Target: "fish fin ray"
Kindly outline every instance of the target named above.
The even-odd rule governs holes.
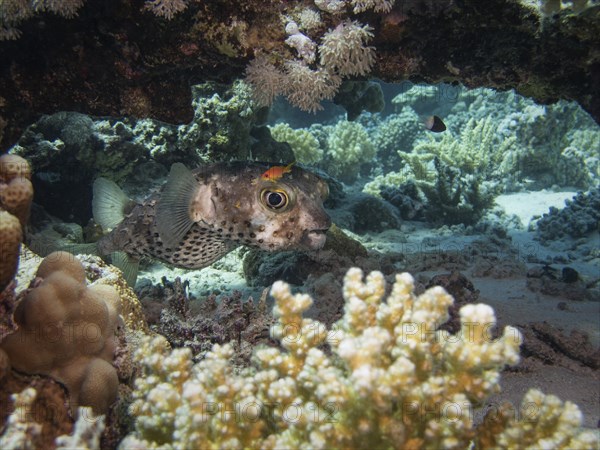
[[[132,202],[124,193],[117,184],[110,180],[100,177],[95,180],[93,186],[93,196],[92,207],[94,220],[98,223],[105,232],[109,231],[118,225],[125,218],[125,210]]]
[[[98,250],[97,243],[93,242],[94,243],[74,243],[65,245],[61,249],[75,255],[88,254],[94,255],[98,256],[99,252]]]
[[[190,205],[192,200],[198,189],[198,184],[196,179],[190,170],[180,163],[176,163],[172,165],[167,182],[158,202],[156,210],[156,224],[159,235],[164,244],[168,247],[174,248],[184,237],[193,225],[194,221],[190,214]]]
[[[112,264],[121,270],[124,278],[129,286],[132,288],[135,286],[139,269],[139,260],[132,258],[124,252],[120,251],[111,254]]]

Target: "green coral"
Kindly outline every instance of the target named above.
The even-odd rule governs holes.
[[[486,210],[492,207],[494,203],[495,191],[494,187],[485,186],[480,177],[472,175],[461,175],[460,171],[446,165],[436,156],[433,161],[436,175],[433,182],[417,179],[417,185],[424,194],[428,201],[425,211],[426,218],[431,222],[449,225],[458,224],[472,225],[478,222]]]
[[[387,299],[384,275],[374,271],[364,280],[360,269],[351,269],[345,277],[343,294],[346,302],[344,317],[330,330],[318,321],[302,317],[313,301],[307,294],[292,295],[288,284],[276,282],[271,291],[276,301],[273,314],[279,319],[270,331],[281,347],[258,348],[254,352],[255,367],[235,371],[229,360],[233,353],[231,345],[216,345],[203,361],[193,366],[189,349],[170,350],[163,337],[145,339],[136,353],[143,372],[136,381],[131,412],[136,418],[135,429],[121,444],[121,448],[445,448],[488,448],[482,437],[491,443],[518,435],[520,446],[539,446],[551,441],[558,448],[576,444],[592,446],[595,434],[580,432],[581,418],[576,407],[570,407],[568,415],[560,416],[562,404],[550,403],[536,418],[539,426],[508,421],[475,429],[472,416],[473,408],[484,404],[489,395],[497,392],[500,372],[504,365],[517,363],[521,335],[515,328],[506,327],[498,339],[492,340],[489,333],[496,321],[493,311],[488,305],[467,305],[460,310],[461,330],[456,336],[437,329],[448,317],[448,308],[454,301],[441,287],[431,288],[419,296],[414,295],[414,281],[408,273],[398,275]],[[559,434],[567,439],[550,439]]]
[[[469,120],[460,135],[459,139],[455,138],[450,132],[443,133],[441,139],[437,139],[428,134],[428,141],[419,143],[414,148],[414,152],[427,162],[437,157],[446,164],[457,168],[464,173],[472,174],[476,173],[483,174],[492,172],[501,162],[506,152],[515,145],[516,138],[512,136],[505,139],[498,144],[496,140],[496,125],[489,117],[482,120]]]
[[[398,167],[399,159],[398,151],[408,152],[412,151],[414,142],[419,135],[424,129],[417,113],[409,106],[405,106],[399,113],[390,115],[378,125],[373,135],[373,141],[379,155],[378,159],[386,170]]]
[[[351,182],[355,181],[359,174],[361,164],[369,161],[376,156],[377,150],[373,144],[366,129],[359,123],[346,121],[341,121],[334,125],[330,130],[327,140],[327,150],[328,168],[329,172],[339,177],[344,181]]]
[[[232,86],[224,86],[213,83],[206,83],[198,85],[192,87],[194,118],[190,124],[182,125],[177,128],[177,153],[194,155],[196,159],[201,154],[203,159],[207,157],[213,160],[232,159],[244,159],[248,158],[251,139],[250,132],[253,126],[262,122],[264,110],[260,108],[252,101],[250,88],[241,81],[235,81]],[[153,154],[156,159],[160,160],[157,154]]]
[[[380,193],[381,189],[385,186],[399,186],[413,178],[413,174],[409,171],[397,172],[393,171],[388,173],[384,175],[380,175],[376,176],[373,180],[365,184],[363,188],[363,192],[375,196],[380,197]]]
[[[297,162],[304,164],[313,164],[318,162],[323,158],[323,153],[319,146],[319,142],[307,129],[293,129],[286,123],[279,123],[274,126],[270,127],[271,134],[274,139],[279,142],[287,142],[291,147]]]

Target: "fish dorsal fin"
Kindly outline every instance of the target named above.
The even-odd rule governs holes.
[[[130,257],[124,252],[119,251],[111,254],[112,264],[118,268],[123,272],[123,276],[130,288],[134,288],[135,286],[139,269],[139,260],[136,260]]]
[[[125,216],[125,212],[132,202],[123,192],[115,182],[101,177],[95,180],[93,186],[93,194],[92,207],[94,220],[102,227],[103,231],[107,232],[114,228],[122,221]]]
[[[180,163],[176,163],[172,165],[167,182],[157,205],[156,214],[156,224],[159,235],[166,247],[175,248],[179,242],[183,239],[194,223],[190,209],[191,203],[196,195],[199,186],[196,179],[190,170]]]

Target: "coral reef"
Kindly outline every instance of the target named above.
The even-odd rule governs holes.
[[[291,146],[296,161],[303,164],[313,164],[319,162],[323,156],[323,152],[320,148],[318,140],[306,129],[294,129],[285,123],[279,123],[270,127],[271,135],[277,141],[282,142],[286,142]]]
[[[499,142],[495,134],[496,126],[489,117],[478,121],[474,119],[469,120],[462,130],[458,139],[450,133],[443,133],[442,139],[437,139],[428,134],[428,142],[419,143],[414,147],[413,151],[422,158],[422,163],[437,157],[447,165],[458,168],[462,173],[469,174],[479,173],[483,176],[490,175],[493,170],[500,165],[503,157],[515,143],[516,139],[512,137],[504,139]]]
[[[386,171],[395,170],[399,165],[401,160],[399,152],[403,152],[408,153],[412,151],[414,142],[422,130],[422,125],[418,115],[413,108],[409,106],[405,106],[399,113],[389,115],[378,124],[373,135],[373,140],[374,144],[378,150],[378,158]]]
[[[32,180],[36,193],[36,202],[44,207],[47,212],[66,221],[76,221],[83,226],[91,216],[92,181],[98,177],[104,177],[133,188],[132,193],[144,196],[166,175],[171,164],[183,161],[191,167],[210,160],[249,159],[251,143],[257,140],[251,134],[253,127],[264,123],[266,110],[258,107],[251,101],[249,88],[242,81],[229,86],[212,83],[205,83],[194,86],[192,90],[193,117],[189,123],[178,126],[151,120],[96,118],[74,112],[62,112],[42,117],[28,128],[11,151],[29,160],[34,172]]]
[[[436,157],[433,162],[436,173],[435,182],[431,183],[425,181],[419,182],[419,187],[424,194],[428,201],[425,211],[426,218],[433,223],[473,225],[478,222],[488,208],[493,207],[495,194],[494,190],[485,185],[478,176],[467,176],[461,177],[460,173],[451,167],[445,165]]]
[[[567,200],[564,208],[560,209],[551,207],[548,213],[538,220],[536,224],[537,234],[541,242],[546,242],[559,239],[568,236],[575,238],[579,238],[588,234],[598,229],[600,218],[600,187],[586,193],[580,192],[571,200]]]
[[[541,407],[531,422],[523,423],[503,413],[501,421],[487,420],[476,430],[470,413],[498,388],[499,370],[506,364],[516,364],[521,337],[516,329],[507,326],[497,340],[490,340],[489,329],[496,323],[493,311],[486,305],[469,305],[461,309],[461,332],[455,335],[435,330],[447,317],[447,309],[453,299],[441,288],[435,287],[416,297],[413,293],[413,280],[409,274],[399,274],[386,302],[384,276],[373,271],[363,283],[361,270],[351,269],[346,276],[344,285],[345,313],[335,328],[329,330],[319,322],[302,317],[313,301],[307,294],[291,294],[288,284],[277,282],[271,291],[276,301],[274,313],[278,320],[270,331],[283,348],[263,348],[255,350],[255,367],[236,372],[228,361],[234,352],[230,345],[215,345],[203,361],[193,366],[188,348],[170,351],[163,337],[147,338],[136,353],[144,371],[137,380],[130,412],[136,417],[135,430],[121,444],[121,448],[137,447],[158,448],[166,444],[185,447],[207,446],[241,446],[271,448],[308,446],[314,448],[366,446],[463,448],[473,441],[477,448],[487,448],[498,442],[513,442],[518,435],[520,445],[538,446],[551,441],[553,448],[590,447],[596,440],[593,432],[580,432],[581,414],[574,404],[561,402],[552,396],[545,397],[538,391],[530,391],[524,401],[532,400]],[[320,345],[328,345],[332,354],[323,351]]]
[[[262,125],[266,119],[267,110],[259,107],[251,101],[251,93],[247,84],[238,81],[229,86],[212,83],[203,83],[192,88],[192,106],[194,110],[194,116],[191,122],[186,125],[179,126],[177,130],[177,147],[174,154],[182,153],[180,157],[196,162],[205,161],[210,157],[210,161],[229,159],[247,159],[251,140],[250,134],[251,128],[255,125]],[[169,152],[159,155],[153,152],[153,157],[158,161],[169,166],[173,161],[173,155]]]
[[[376,155],[377,149],[373,144],[366,130],[359,122],[339,121],[330,131],[327,138],[326,163],[329,172],[339,177],[342,181],[349,182],[355,181],[359,174],[361,167],[361,163],[369,162]]]
[[[3,449],[48,448],[53,448],[55,439],[58,435],[71,433],[73,426],[73,422],[68,409],[68,399],[64,387],[50,378],[41,376],[26,376],[12,371],[3,379],[0,385],[0,400],[3,406],[0,412],[0,422],[4,425],[0,439],[0,445]]]
[[[234,362],[240,366],[248,366],[253,348],[260,344],[269,344],[268,330],[273,320],[266,310],[266,304],[264,296],[255,304],[252,298],[243,301],[241,292],[236,291],[231,295],[216,296],[212,295],[200,302],[195,302],[192,308],[186,284],[178,278],[172,283],[163,278],[161,286],[154,286],[155,292],[148,292],[147,287],[141,295],[142,301],[147,304],[157,298],[161,308],[160,317],[155,318],[150,329],[165,337],[173,348],[187,347],[191,350],[194,361],[201,360],[214,344],[231,343],[235,351]]]
[[[598,287],[588,286],[588,282],[581,279],[577,271],[567,266],[563,267],[561,273],[556,269],[548,265],[539,266],[535,265],[528,270],[526,274],[527,278],[526,287],[533,292],[540,292],[545,295],[556,296],[569,300],[580,301],[586,300],[595,301],[600,301],[600,291]]]
[[[566,367],[571,367],[575,364],[582,364],[591,368],[596,369],[600,368],[600,348],[595,348],[591,343],[587,334],[577,330],[572,330],[570,334],[566,334],[563,330],[557,328],[545,322],[535,322],[521,328],[524,335],[524,342],[521,350],[524,357],[531,356],[542,361],[545,364],[559,365]]]
[[[330,212],[333,219],[339,226],[356,233],[362,234],[368,232],[381,232],[387,229],[396,229],[400,227],[400,216],[396,208],[386,201],[378,197],[359,192],[349,194],[342,206]]]
[[[317,1],[318,11],[296,2],[277,2],[247,1],[242,8],[235,2],[202,3],[178,1],[168,3],[153,1],[153,5],[177,6],[173,12],[187,6],[171,20],[157,16],[138,4],[129,8],[107,8],[93,2],[85,2],[76,18],[67,20],[53,15],[34,16],[21,25],[27,39],[1,43],[0,56],[5,63],[0,74],[3,110],[0,119],[2,149],[10,148],[27,125],[41,113],[76,110],[100,116],[127,114],[152,117],[169,123],[189,123],[193,114],[189,87],[199,80],[231,81],[242,74],[249,59],[265,54],[274,55],[271,62],[286,78],[285,61],[301,62],[295,48],[286,45],[285,25],[293,18],[305,36],[323,48],[324,35],[339,34],[350,29],[356,19],[352,11],[369,10],[360,14],[359,36],[373,33],[373,40],[362,39],[350,54],[369,55],[371,44],[377,47],[377,62],[367,59],[366,66],[375,77],[389,81],[412,78],[431,82],[460,82],[471,87],[488,86],[503,90],[512,88],[546,103],[562,98],[576,99],[597,118],[599,109],[595,69],[597,61],[599,7],[596,3],[579,15],[566,8],[552,15],[539,14],[537,9],[512,0],[500,0],[486,9],[469,2],[440,1],[396,2],[377,2]],[[319,65],[310,70],[331,79],[330,68]],[[12,8],[3,18],[13,17],[21,8]],[[364,72],[364,63],[345,72]],[[2,30],[13,29],[13,23],[3,23]],[[74,95],[64,95],[66,85]],[[96,46],[104,38],[107,45]],[[465,41],[473,44],[465,49]],[[292,70],[303,68],[294,64]]]
[[[72,411],[76,411],[79,405],[90,406],[98,413],[106,412],[116,398],[118,385],[117,373],[112,363],[117,345],[115,334],[119,325],[120,300],[116,290],[108,285],[86,286],[83,266],[71,254],[64,252],[55,252],[44,259],[38,268],[33,288],[29,290],[18,304],[14,316],[19,329],[4,339],[0,345],[10,358],[12,367],[22,372],[32,374],[39,373],[48,375],[65,384],[69,391]]]
[[[347,117],[349,121],[355,120],[364,110],[373,113],[382,112],[385,106],[385,102],[383,93],[380,84],[376,82],[366,81],[358,81],[348,80],[343,82],[333,100],[334,103],[343,106],[347,113]]]
[[[577,406],[571,402],[563,402],[557,397],[553,395],[546,395],[537,389],[530,389],[523,398],[519,412],[516,411],[513,405],[505,404],[495,411],[490,411],[478,428],[478,442],[482,448],[512,448],[526,445],[557,449],[597,448],[597,439],[593,432],[573,432],[581,427],[582,417],[581,412]],[[529,410],[532,411],[525,421],[517,418],[518,412],[522,414]]]
[[[80,407],[78,413],[78,418],[74,425],[73,434],[58,436],[55,441],[57,450],[66,450],[75,448],[94,449],[101,448],[100,443],[100,438],[105,428],[105,416],[95,416],[91,408],[87,407]]]
[[[32,405],[36,397],[36,392],[34,388],[28,388],[19,394],[13,394],[12,399],[15,409],[15,413],[11,414],[8,420],[8,432],[3,434],[0,438],[0,446],[3,448],[9,448],[13,449],[22,448],[29,448],[29,445],[41,436],[41,425],[28,418],[35,417],[32,409]]]
[[[367,257],[367,250],[357,241],[344,232],[334,224],[328,231],[324,248],[318,252],[308,252],[304,253],[292,252],[270,253],[255,249],[248,250],[244,256],[243,269],[246,282],[249,286],[269,286],[279,279],[291,284],[302,285],[310,275],[316,276],[324,274],[334,269],[343,270],[353,264],[357,264],[360,259]]]

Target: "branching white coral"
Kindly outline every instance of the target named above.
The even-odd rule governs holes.
[[[285,90],[288,100],[291,104],[300,108],[305,111],[312,112],[323,109],[322,105],[320,104],[321,100],[333,98],[341,83],[341,77],[322,68],[314,70],[299,61],[288,61],[285,65],[287,75],[286,79]]]
[[[339,14],[343,12],[345,8],[346,4],[345,0],[315,0],[315,5],[320,9],[329,13],[334,14]]]
[[[170,20],[178,13],[186,9],[188,5],[186,0],[146,0],[144,5],[144,9],[149,10],[157,16]]]
[[[5,428],[0,438],[0,447],[4,450],[13,450],[24,449],[29,450],[35,447],[34,443],[36,438],[42,435],[42,425],[35,422],[36,415],[33,408],[33,404],[37,396],[37,391],[32,387],[28,387],[20,393],[11,395],[14,405],[14,412],[9,415]]]
[[[302,58],[305,62],[309,64],[315,61],[316,55],[316,45],[312,40],[302,33],[300,31],[297,23],[292,21],[286,25],[286,33],[289,35],[285,42],[292,47],[294,47],[298,53],[298,56]]]
[[[233,353],[231,345],[216,345],[203,361],[191,367],[189,350],[170,350],[162,337],[147,339],[136,353],[144,374],[137,380],[131,412],[136,418],[135,431],[121,444],[121,448],[194,448],[198,447],[311,448],[466,448],[473,443],[479,449],[501,442],[511,445],[540,447],[550,443],[558,449],[574,443],[589,443],[589,435],[577,431],[582,421],[577,407],[530,394],[542,406],[536,424],[528,427],[508,420],[475,430],[472,418],[473,408],[498,389],[499,372],[504,365],[517,363],[521,337],[516,329],[507,326],[499,339],[492,339],[488,332],[496,325],[493,310],[485,305],[472,305],[461,310],[461,332],[453,336],[437,329],[448,318],[447,310],[453,300],[441,287],[435,287],[418,296],[413,293],[413,279],[408,273],[398,275],[390,294],[385,301],[385,280],[381,273],[373,272],[364,280],[360,269],[350,269],[344,282],[345,314],[331,331],[317,321],[302,317],[314,300],[306,294],[292,294],[287,283],[275,282],[271,292],[276,301],[274,313],[278,320],[270,334],[281,343],[281,348],[260,348],[254,352],[255,367],[237,372],[229,361]],[[330,355],[322,350],[327,343]]]
[[[36,12],[49,11],[63,16],[68,18],[72,18],[76,16],[78,11],[84,3],[84,0],[33,0],[31,3]]]
[[[270,106],[278,95],[282,94],[286,81],[286,74],[270,62],[267,56],[263,55],[259,55],[249,63],[246,69],[246,76],[245,81],[252,86],[252,95],[254,100],[261,106]]]
[[[346,20],[342,22],[333,30],[328,31],[323,37],[321,45],[319,48],[320,56],[320,61],[322,65],[332,71],[336,71],[339,75],[344,76],[352,75],[359,76],[368,74],[375,60],[375,49],[366,45],[373,37],[372,28],[367,25],[362,25],[355,21]]]
[[[392,8],[396,0],[352,0],[353,8],[354,13],[360,13],[372,9],[376,12],[381,12],[385,13],[389,12]]]

